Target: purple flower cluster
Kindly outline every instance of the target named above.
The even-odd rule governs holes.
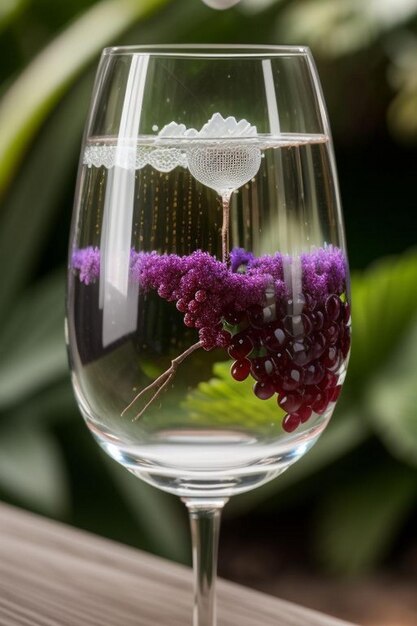
[[[290,290],[285,279],[296,271],[300,271],[303,293],[323,303],[330,294],[341,295],[345,290],[347,271],[346,258],[340,249],[329,246],[299,256],[298,269],[293,258],[279,253],[255,258],[253,254],[240,248],[233,249],[230,255],[231,268],[206,252],[196,251],[186,256],[131,251],[130,266],[131,280],[138,283],[144,291],[155,290],[161,298],[176,303],[176,308],[184,314],[184,324],[197,329],[204,349],[227,346],[231,335],[223,329],[223,318],[228,320],[239,319],[239,314],[255,307],[264,306],[266,292],[273,292],[276,300],[290,296]],[[87,285],[98,278],[100,270],[100,253],[98,248],[89,247],[74,251],[72,258],[72,268],[78,271],[80,281]]]
[[[184,314],[185,326],[197,328],[204,348],[227,347],[231,335],[224,330],[221,321],[225,312],[231,309],[235,311],[245,311],[263,300],[269,277],[261,274],[250,276],[231,272],[224,263],[218,261],[207,252],[197,251],[187,256],[169,255],[160,255],[156,253],[132,253],[131,274],[133,280],[139,283],[144,290],[156,290],[159,296],[169,301],[176,302],[176,308]]]
[[[249,263],[253,262],[255,258],[252,252],[247,251],[243,248],[237,247],[232,249],[230,253],[230,263],[232,272],[236,272],[243,267],[244,271]]]
[[[100,251],[98,247],[89,246],[85,248],[75,250],[72,255],[71,264],[72,268],[79,271],[79,281],[87,285],[93,282],[99,277],[100,271]]]
[[[290,277],[299,270],[301,276],[303,292],[308,294],[318,301],[323,301],[331,294],[342,294],[346,287],[347,261],[345,256],[339,248],[330,245],[323,248],[319,248],[309,253],[303,253],[298,258],[278,253],[274,255],[265,255],[249,260],[247,264],[247,275],[268,274],[273,278],[277,295],[285,292],[286,288],[284,266],[287,270]],[[296,260],[300,262],[298,268],[295,265]]]
[[[331,294],[341,295],[346,289],[346,280],[348,272],[347,261],[346,257],[340,249],[330,245],[324,248],[320,248],[310,253],[305,253],[301,255],[302,276],[304,290],[317,300],[321,301]]]

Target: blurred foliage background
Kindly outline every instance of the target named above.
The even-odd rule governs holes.
[[[0,494],[2,499],[178,560],[189,561],[187,520],[180,502],[136,480],[99,451],[80,418],[70,387],[63,336],[65,266],[69,225],[82,130],[100,50],[104,45],[189,42],[310,44],[319,69],[333,129],[353,276],[352,286],[354,338],[350,370],[342,398],[329,428],[312,452],[279,479],[234,500],[226,507],[226,528],[237,528],[243,518],[255,534],[268,519],[278,534],[281,520],[302,519],[302,537],[292,537],[308,544],[306,550],[314,566],[343,574],[362,573],[385,563],[397,553],[417,546],[412,530],[417,520],[417,285],[416,214],[417,126],[417,0],[245,0],[229,11],[217,12],[194,0],[0,0],[0,258]]]

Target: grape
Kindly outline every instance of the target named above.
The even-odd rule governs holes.
[[[322,361],[323,365],[327,368],[332,368],[338,363],[339,357],[339,351],[336,346],[332,345],[330,347],[325,349],[322,359]]]
[[[240,359],[245,357],[253,350],[253,345],[251,339],[246,331],[242,331],[234,335],[229,348],[228,352],[231,357],[235,359]]]
[[[284,318],[284,325],[286,333],[291,337],[302,337],[304,334],[304,328],[303,319],[301,315],[289,315]]]
[[[342,304],[339,297],[335,294],[331,294],[327,299],[325,304],[325,308],[328,318],[332,321],[337,321],[339,317],[341,310]]]
[[[306,293],[305,295],[304,293],[305,303],[305,311],[308,312],[312,312],[316,309],[317,303],[314,297],[310,294]]]
[[[294,393],[289,393],[285,395],[278,398],[278,403],[280,407],[284,410],[289,413],[293,413],[297,411],[301,406],[303,402],[303,396],[297,392],[292,392]]]
[[[287,341],[287,336],[279,322],[275,322],[267,325],[263,333],[262,338],[264,346],[270,351],[273,352],[279,351],[285,344]]]
[[[311,339],[312,341],[310,354],[312,359],[319,359],[322,355],[326,347],[326,337],[322,332],[318,332],[313,335]]]
[[[292,342],[291,348],[289,349],[289,353],[292,357],[292,361],[297,365],[302,366],[308,364],[311,359],[310,355],[311,341],[307,338],[302,339],[298,339],[297,341]]]
[[[329,395],[327,391],[321,391],[317,396],[312,406],[313,411],[318,414],[323,414],[327,408],[327,407],[329,403]]]
[[[291,363],[291,356],[287,350],[280,350],[272,355],[272,360],[275,366],[275,374],[279,374],[281,378],[286,373],[290,363]]]
[[[336,402],[338,399],[340,395],[342,389],[342,385],[338,385],[331,389],[329,394],[329,398],[331,402]]]
[[[266,400],[272,397],[275,393],[275,388],[274,384],[270,382],[265,382],[259,381],[255,383],[255,384],[253,389],[254,393],[259,399]]]
[[[308,335],[312,332],[313,328],[313,323],[310,316],[306,314],[302,314],[302,319],[304,330],[304,335]]]
[[[338,377],[334,374],[332,372],[326,371],[324,376],[322,380],[318,385],[319,389],[323,390],[327,390],[334,387],[336,385]]]
[[[237,381],[242,381],[246,379],[249,375],[251,368],[251,364],[248,359],[244,358],[244,359],[239,360],[234,363],[231,368],[231,374],[233,378]]]
[[[296,414],[299,416],[301,423],[305,423],[311,417],[312,413],[312,408],[308,406],[302,406],[297,410]]]
[[[304,373],[302,368],[295,365],[292,365],[287,372],[283,377],[283,381],[282,386],[285,391],[292,391],[300,387],[303,383]]]
[[[336,323],[331,323],[324,332],[324,334],[327,340],[328,344],[332,345],[337,343],[337,342],[339,335],[339,329]]]
[[[318,361],[314,361],[307,366],[304,370],[304,381],[306,385],[316,385],[323,379],[325,372],[324,366]]]
[[[228,353],[236,361],[232,367],[232,376],[237,380],[245,380],[250,374],[255,380],[253,391],[258,399],[267,400],[277,394],[277,405],[286,412],[281,425],[286,432],[292,432],[310,419],[313,414],[323,414],[331,402],[335,402],[340,394],[337,372],[350,347],[350,308],[337,295],[333,294],[320,303],[307,293],[302,311],[299,315],[288,315],[287,311],[295,304],[291,301],[281,301],[264,308],[257,306],[251,307],[238,325],[238,330],[229,342]],[[227,321],[237,322],[238,316],[233,310],[223,317]],[[276,314],[276,319],[270,320],[265,312]]]
[[[350,332],[347,328],[347,332],[343,338],[341,344],[341,350],[343,357],[343,358],[347,358],[350,348]]]
[[[255,328],[262,328],[262,327],[264,323],[263,308],[260,306],[255,305],[249,309],[248,310],[248,316],[250,324]]]
[[[351,315],[350,310],[350,306],[348,302],[345,302],[343,307],[343,311],[342,316],[343,314],[343,320],[346,325],[350,323],[350,317]]]
[[[264,381],[268,380],[270,376],[274,371],[274,365],[271,359],[267,357],[259,357],[251,359],[251,371],[252,375],[256,380],[260,381]]]
[[[324,324],[324,317],[323,312],[319,310],[311,314],[310,319],[312,321],[313,329],[317,331],[321,330],[323,328]]]
[[[240,324],[245,316],[245,313],[242,311],[237,311],[233,308],[229,308],[224,312],[223,317],[226,322],[227,323],[233,326]]]
[[[300,425],[301,421],[301,420],[300,416],[296,413],[292,414],[288,414],[284,417],[282,425],[285,431],[290,433],[294,431]]]

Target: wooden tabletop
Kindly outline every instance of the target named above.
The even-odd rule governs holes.
[[[0,505],[0,626],[183,626],[191,624],[192,588],[192,577],[189,569],[130,548],[5,505]],[[218,626],[346,626],[347,623],[243,587],[221,580],[218,585]]]

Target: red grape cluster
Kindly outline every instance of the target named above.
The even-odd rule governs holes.
[[[279,307],[274,306],[274,321],[268,321],[268,308],[252,307],[246,314],[230,312],[225,316],[225,323],[238,325],[228,348],[229,355],[235,360],[231,367],[231,374],[236,381],[243,381],[250,375],[255,379],[254,392],[258,398],[265,400],[277,394],[277,403],[286,413],[283,422],[283,429],[290,433],[314,414],[324,414],[330,402],[336,402],[341,390],[338,372],[350,351],[350,305],[333,293],[322,304],[315,302],[313,298],[307,298],[299,315],[287,315],[284,307],[278,312]]]
[[[347,264],[343,251],[330,245],[293,258],[279,253],[257,257],[244,249],[236,248],[230,252],[230,268],[210,254],[199,250],[184,256],[151,252],[137,252],[132,249],[130,257],[130,280],[139,285],[144,293],[154,289],[162,299],[175,303],[178,310],[184,314],[184,325],[198,330],[201,347],[207,350],[223,347],[235,361],[230,369],[233,379],[243,381],[250,375],[255,379],[254,392],[259,399],[269,399],[276,393],[279,406],[284,410],[283,428],[290,433],[314,414],[323,414],[330,403],[335,401],[340,393],[339,372],[350,350],[350,305],[340,297],[346,286]],[[72,268],[79,273],[79,280],[87,286],[99,279],[100,271],[100,249],[90,246],[72,253]],[[286,272],[295,276],[298,272],[302,277],[302,295],[294,301],[288,299],[288,282],[285,278]]]

